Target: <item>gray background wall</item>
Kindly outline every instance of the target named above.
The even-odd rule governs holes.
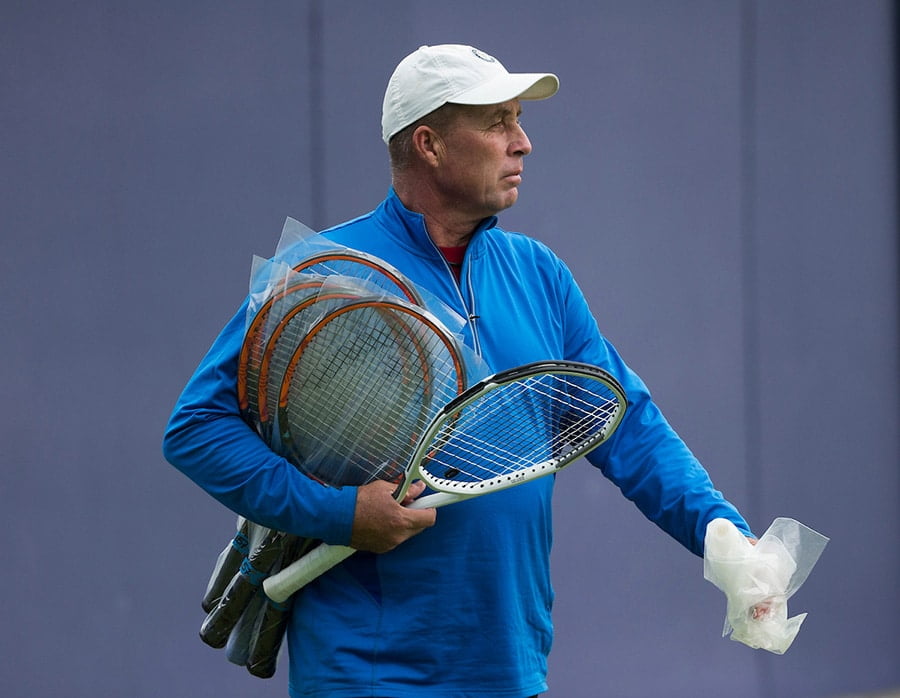
[[[5,253],[0,259],[3,332],[0,515],[6,543],[0,586],[0,695],[14,697],[285,695],[286,667],[268,683],[252,678],[198,640],[201,587],[234,519],[162,460],[161,430],[182,384],[245,292],[251,255],[271,253],[286,215],[320,228],[369,210],[389,186],[378,118],[383,87],[397,60],[422,43],[470,42],[498,56],[511,70],[555,70],[563,83],[557,98],[526,106],[525,123],[536,150],[528,159],[520,202],[501,222],[551,243],[575,270],[606,333],[651,386],[658,401],[723,489],[761,533],[776,516],[792,516],[833,538],[813,575],[790,604],[791,613],[811,612],[793,648],[779,658],[719,638],[725,598],[702,578],[702,563],[653,528],[598,474],[582,463],[558,479],[555,567],[557,636],[550,673],[551,697],[817,697],[900,686],[900,478],[898,474],[898,278],[894,6],[887,1],[787,0],[409,2],[15,2],[0,4],[0,207]]]

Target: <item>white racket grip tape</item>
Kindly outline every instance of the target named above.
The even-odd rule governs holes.
[[[352,555],[355,551],[353,547],[337,545],[329,545],[323,543],[290,565],[264,580],[263,585],[265,593],[269,598],[277,603],[284,603],[290,596],[310,582]]]
[[[445,492],[438,492],[420,497],[408,505],[407,508],[416,509],[437,508],[471,498],[471,496],[461,494]]]
[[[293,594],[356,552],[354,548],[348,546],[321,544],[307,554],[263,581],[265,594],[276,603],[282,603]],[[471,498],[469,495],[441,492],[437,492],[418,498],[407,506],[412,509],[436,508]]]

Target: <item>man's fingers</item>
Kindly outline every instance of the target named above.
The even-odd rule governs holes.
[[[418,532],[435,524],[437,512],[435,508],[426,508],[424,509],[409,509],[408,512],[413,517],[412,520]]]
[[[377,481],[360,487],[357,493],[356,509],[351,537],[351,546],[363,550],[380,553],[387,552],[424,529],[434,525],[437,512],[433,509],[410,509],[402,505],[413,500],[423,492],[425,486],[421,483],[414,483],[401,504],[392,497],[395,487],[392,483]]]
[[[401,502],[402,506],[407,506],[422,494],[426,487],[424,483],[420,481],[417,481],[412,484]]]

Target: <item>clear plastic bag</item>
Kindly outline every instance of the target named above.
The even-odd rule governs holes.
[[[723,635],[756,649],[762,649],[782,655],[791,645],[806,617],[806,613],[787,618],[787,601],[807,579],[829,539],[793,519],[777,518],[755,545],[727,519],[715,519],[707,525],[704,560],[704,577],[725,593],[727,601],[726,616]]]
[[[318,482],[335,487],[361,485],[377,478],[395,480],[429,419],[452,397],[490,373],[484,359],[466,344],[467,320],[437,297],[412,282],[382,259],[332,243],[291,218],[287,220],[274,259],[254,258],[251,273],[246,335],[239,361],[237,390],[242,415],[270,447]]]

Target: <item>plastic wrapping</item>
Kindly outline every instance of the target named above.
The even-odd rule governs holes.
[[[235,539],[221,552],[209,581],[203,603],[204,610],[208,612],[201,628],[200,637],[209,645],[216,648],[225,648],[228,661],[246,668],[252,674],[261,678],[269,678],[275,674],[292,602],[274,603],[262,592],[261,582],[269,575],[275,573],[304,553],[318,541],[282,534],[239,517]],[[246,550],[234,570],[235,551],[240,549]]]
[[[723,635],[755,649],[763,649],[776,654],[783,654],[790,647],[806,617],[806,613],[787,618],[787,601],[806,580],[829,539],[791,518],[777,518],[755,545],[727,519],[716,519],[708,524],[705,538],[704,577],[726,594],[727,604]]]
[[[419,437],[438,410],[468,386],[473,362],[459,337],[448,331],[446,324],[426,310],[397,298],[369,296],[351,300],[330,309],[307,330],[303,343],[284,371],[278,414],[279,438],[275,448],[310,476],[332,486],[357,485],[376,479],[394,480],[402,474]],[[329,296],[332,280],[323,286],[319,296]]]
[[[287,218],[274,257],[252,259],[245,335],[238,361],[237,397],[242,417],[270,447],[320,483],[336,487],[361,484],[377,477],[389,479],[403,471],[405,449],[411,449],[425,423],[445,402],[490,372],[481,359],[464,345],[467,321],[430,293],[418,287],[383,259],[332,243],[295,220]],[[239,517],[235,537],[219,555],[201,602],[207,614],[199,632],[204,642],[216,648],[225,647],[228,660],[265,679],[274,675],[291,603],[275,604],[261,590],[262,581],[289,564],[318,543],[265,528]],[[380,344],[359,340],[357,335],[371,332],[390,337]]]
[[[204,611],[208,613],[217,605],[231,580],[240,569],[241,564],[250,551],[250,528],[253,524],[244,518],[239,516],[237,524],[237,531],[231,542],[224,548],[218,557],[208,582],[201,604]]]
[[[388,293],[399,296],[417,305],[426,305],[421,295],[422,291],[397,269],[383,260],[372,255],[337,244],[319,235],[300,222],[287,217],[272,261],[286,266],[297,272],[327,276],[337,275],[364,280]]]
[[[333,487],[360,485],[375,479],[396,479],[417,438],[440,407],[489,372],[483,361],[463,342],[467,321],[430,293],[417,287],[382,260],[326,241],[290,218],[274,259],[253,258],[247,326],[238,368],[238,399],[244,418],[270,447],[314,479]]]
[[[257,526],[260,533],[264,533],[263,539],[256,545],[256,535],[251,538],[250,553],[243,559],[239,571],[232,577],[218,601],[208,614],[201,627],[200,636],[205,643],[215,648],[225,647],[231,635],[260,591],[263,579],[278,568],[281,561],[287,534]]]

